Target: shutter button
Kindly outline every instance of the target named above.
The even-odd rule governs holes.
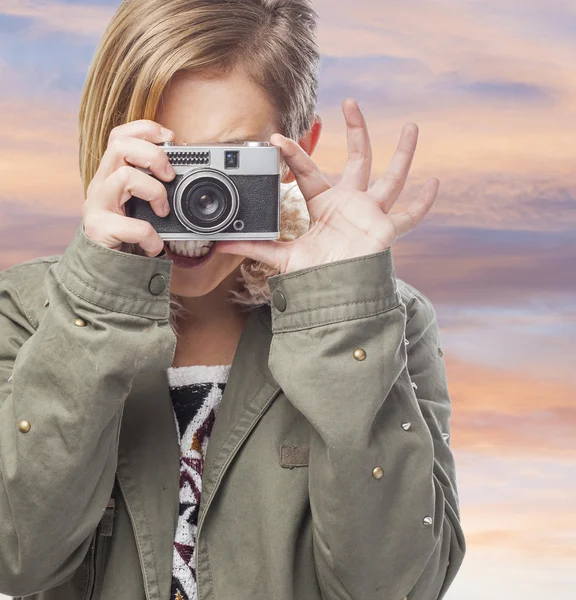
[[[160,274],[155,274],[150,280],[149,284],[149,288],[150,292],[154,295],[158,295],[163,292],[166,287],[166,280],[164,276]]]
[[[273,293],[273,300],[274,306],[281,312],[285,312],[287,304],[286,299],[284,295],[281,291],[277,290]]]

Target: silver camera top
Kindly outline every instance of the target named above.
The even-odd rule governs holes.
[[[173,142],[168,141],[157,144],[167,155],[177,174],[184,175],[195,169],[215,170],[228,175],[278,175],[281,170],[281,156],[280,149],[266,141],[245,141],[241,143],[218,143],[214,144],[184,143],[177,145]]]
[[[270,146],[269,142],[265,141],[246,141],[242,144],[221,144],[228,146],[237,146],[258,147],[263,147]],[[170,147],[175,145],[174,142],[168,141],[159,144],[159,145],[166,146]],[[189,144],[185,142],[180,145],[185,146],[205,146],[200,144]]]

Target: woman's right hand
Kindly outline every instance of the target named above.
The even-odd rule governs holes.
[[[163,149],[155,144],[173,140],[173,132],[150,120],[137,120],[116,127],[110,132],[107,148],[102,158],[97,171],[88,187],[83,209],[83,222],[85,234],[93,241],[111,249],[120,249],[122,242],[139,244],[148,256],[157,256],[163,250],[163,241],[151,224],[146,221],[126,216],[124,204],[133,196],[149,201],[154,212],[161,217],[168,216],[169,209],[166,189],[162,182],[134,167],[147,168],[157,177],[165,181],[171,181],[176,174]]]

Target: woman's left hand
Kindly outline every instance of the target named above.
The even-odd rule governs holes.
[[[215,246],[215,251],[241,255],[269,265],[284,273],[319,265],[379,252],[391,247],[395,240],[416,227],[428,212],[436,198],[440,181],[433,177],[423,187],[418,199],[410,204],[404,212],[389,213],[405,185],[417,144],[418,126],[408,122],[403,128],[396,152],[385,174],[369,187],[372,162],[371,146],[365,120],[355,100],[346,98],[342,106],[347,125],[348,151],[349,156],[341,180],[332,188],[313,160],[298,143],[277,133],[271,136],[270,143],[280,147],[284,159],[291,170],[306,201],[310,217],[310,229],[294,241],[258,240],[236,241],[219,241]]]

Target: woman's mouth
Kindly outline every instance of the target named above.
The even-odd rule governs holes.
[[[164,243],[164,247],[168,256],[173,262],[175,266],[183,268],[196,268],[206,265],[215,256],[214,247],[216,242],[203,240],[181,240],[175,241],[171,240]]]

